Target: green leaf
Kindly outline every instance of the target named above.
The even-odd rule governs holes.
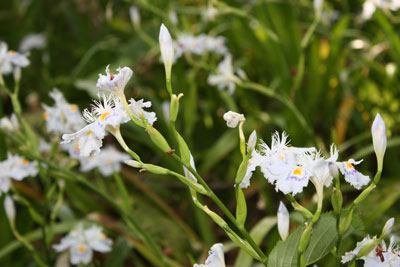
[[[275,217],[267,216],[269,217],[265,217],[258,223],[257,223],[251,231],[250,234],[256,244],[260,244],[263,239],[274,226],[275,226],[276,222],[276,217]],[[253,260],[245,251],[242,250],[241,249],[235,262],[235,267],[248,267],[252,266]]]
[[[304,254],[304,258],[307,265],[311,264],[316,262],[328,254],[335,245],[338,238],[338,235],[336,227],[336,219],[332,213],[326,213],[321,216],[319,221],[314,226],[309,244]],[[304,231],[305,227],[301,226],[291,233],[285,241],[279,241],[269,256],[268,266],[279,267],[297,266],[298,248],[299,241],[303,231]]]

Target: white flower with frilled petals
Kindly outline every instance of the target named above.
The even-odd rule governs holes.
[[[9,191],[11,184],[11,179],[15,180],[20,181],[27,177],[35,177],[38,173],[37,162],[31,162],[20,156],[16,155],[8,154],[7,160],[0,162],[0,195]]]
[[[209,75],[208,79],[208,83],[213,86],[218,86],[218,89],[223,90],[221,89],[227,88],[229,94],[233,94],[235,90],[236,86],[236,83],[240,82],[240,79],[236,76],[234,72],[235,72],[232,64],[232,57],[230,54],[226,54],[224,60],[219,63],[217,70],[218,71],[214,74]]]
[[[103,94],[100,101],[94,101],[95,105],[93,105],[90,113],[86,108],[83,115],[85,119],[89,124],[75,133],[71,134],[65,134],[62,136],[63,142],[60,144],[67,144],[73,141],[77,142],[74,147],[74,150],[79,151],[81,157],[87,157],[93,155],[98,154],[102,145],[102,141],[108,132],[114,133],[119,130],[120,125],[130,120],[128,115],[121,105],[118,99],[117,99],[111,95],[107,97]]]
[[[93,251],[96,251],[104,253],[111,251],[112,240],[106,237],[106,235],[102,233],[102,229],[100,227],[94,226],[88,229],[83,229],[83,225],[78,225],[76,229],[72,230],[66,237],[62,238],[60,243],[52,246],[58,252],[60,252],[69,249],[70,255],[70,260],[71,264],[87,264],[91,262],[93,255]]]
[[[279,233],[283,241],[286,240],[287,237],[289,233],[289,223],[290,225],[289,213],[286,207],[283,203],[284,202],[280,202],[280,203],[277,215],[277,224]]]
[[[345,177],[345,180],[357,189],[361,189],[362,187],[363,186],[368,184],[370,180],[369,176],[366,176],[357,171],[354,167],[354,166],[359,164],[364,160],[356,161],[354,159],[350,159],[347,161],[338,163],[339,168],[341,172]]]
[[[143,122],[146,121],[151,125],[153,125],[153,124],[157,119],[155,112],[148,112],[143,109],[144,108],[150,108],[153,104],[149,101],[144,102],[143,98],[137,101],[132,98],[132,99],[129,100],[129,106],[134,116],[134,117]]]
[[[364,260],[364,267],[396,267],[400,266],[400,252],[396,244],[394,237],[391,237],[389,246],[386,245],[385,241],[382,241],[379,245],[372,249],[370,253],[365,256],[361,257],[361,260]],[[353,251],[347,252],[342,257],[342,263],[346,263],[354,259],[358,254],[361,249],[375,240],[376,240],[376,237],[371,238],[366,236],[362,241],[357,243],[356,247]]]
[[[98,168],[101,174],[105,176],[109,176],[116,172],[121,172],[121,163],[131,158],[128,154],[120,152],[113,146],[109,146],[101,150],[101,152],[97,155],[86,158],[81,158],[81,170],[85,172],[89,171],[95,168]]]
[[[9,117],[11,118],[4,117],[0,119],[0,128],[6,131],[11,132],[17,131],[19,128],[19,123],[16,115],[14,113]]]
[[[342,256],[342,261],[341,261],[343,264],[349,262],[355,258],[358,254],[361,249],[367,245],[373,242],[376,238],[377,237],[373,237],[372,239],[368,236],[361,240],[363,241],[357,242],[356,247],[355,249],[349,252],[346,252],[344,256]]]
[[[332,181],[333,177],[331,172],[329,168],[329,164],[336,164],[336,162],[338,158],[338,152],[335,146],[332,143],[330,151],[330,157],[327,159],[320,157],[320,153],[317,153],[312,163],[312,176],[311,180],[316,187],[322,187],[324,186],[329,187]]]
[[[130,79],[133,73],[131,69],[128,67],[119,68],[117,69],[118,73],[116,75],[112,72],[110,72],[109,65],[106,68],[106,75],[100,74],[97,82],[96,85],[100,92],[103,91],[108,91],[113,93],[117,95],[121,95],[125,92],[124,91],[126,85]]]
[[[207,259],[206,260],[205,264],[194,264],[194,266],[192,267],[225,267],[224,252],[223,246],[221,243],[217,243],[212,246],[209,252],[209,255]]]
[[[245,121],[245,116],[236,112],[231,111],[227,111],[223,116],[224,120],[227,122],[227,126],[230,128],[236,128],[239,123]]]
[[[386,129],[385,123],[381,117],[379,113],[378,113],[375,118],[371,128],[373,143],[374,148],[378,163],[378,169],[382,169],[383,161],[384,156],[387,144]]]
[[[43,104],[42,106],[45,111],[43,115],[44,120],[45,118],[47,130],[55,134],[65,133],[69,133],[74,132],[82,128],[85,124],[77,105],[68,103],[64,96],[58,89],[54,88],[50,93],[50,97],[54,100],[55,104],[51,107],[47,105]]]
[[[163,23],[160,28],[159,39],[159,43],[160,47],[161,55],[164,65],[167,79],[170,79],[171,75],[171,71],[172,65],[174,61],[174,49],[171,36],[167,28],[166,28]]]
[[[225,38],[221,36],[209,36],[205,34],[202,34],[198,36],[195,36],[189,33],[183,33],[178,36],[176,41],[174,43],[174,48],[175,60],[181,57],[183,53],[198,55],[202,55],[208,52],[211,52],[222,55],[228,52],[225,42]]]

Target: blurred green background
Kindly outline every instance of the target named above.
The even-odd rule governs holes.
[[[207,78],[223,58],[217,55],[196,56],[192,59],[180,58],[173,67],[172,80],[175,92],[184,92],[177,127],[188,142],[200,173],[223,201],[233,210],[235,206],[233,184],[236,171],[241,159],[236,131],[226,127],[221,115],[233,107],[246,116],[245,133],[249,134],[255,128],[259,137],[269,143],[273,131],[287,131],[294,146],[317,146],[326,152],[331,143],[336,143],[341,153],[340,160],[351,158],[365,160],[358,168],[365,174],[374,175],[376,167],[369,126],[378,111],[386,122],[389,138],[382,179],[377,189],[358,209],[365,226],[365,233],[376,234],[390,216],[399,219],[400,180],[398,175],[400,110],[399,103],[399,79],[398,66],[400,62],[399,13],[377,10],[371,19],[362,23],[356,17],[361,12],[363,1],[334,0],[324,2],[321,18],[305,47],[300,44],[315,18],[312,1],[246,0],[214,1],[215,18],[204,16],[210,6],[208,1],[182,0],[171,1],[157,0],[119,1],[69,0],[14,0],[0,2],[0,39],[16,50],[24,37],[30,33],[44,33],[48,45],[42,50],[31,50],[29,58],[32,64],[22,71],[21,98],[26,116],[40,135],[46,136],[40,103],[53,104],[47,93],[54,87],[60,88],[70,103],[77,103],[81,109],[88,108],[97,92],[95,86],[98,74],[103,72],[108,63],[113,70],[119,66],[128,66],[134,70],[134,75],[125,92],[128,97],[150,99],[159,118],[155,125],[161,132],[166,133],[167,125],[163,115],[162,103],[168,100],[164,77],[164,68],[160,62],[158,46],[158,34],[161,23],[165,23],[174,38],[183,31],[197,35],[204,33],[224,36],[235,66],[242,68],[251,81],[269,87],[271,94],[238,86],[231,96],[207,84]],[[224,233],[193,205],[185,186],[175,179],[156,176],[125,168],[122,175],[127,179],[138,219],[170,256],[185,265],[198,260],[215,241],[228,241]],[[84,188],[72,184],[67,187],[64,219],[106,215],[100,220],[110,228],[120,220],[108,207]],[[249,209],[247,226],[250,230],[262,218],[275,215],[280,200],[285,200],[256,170],[251,187],[245,191]],[[181,172],[181,168],[155,148],[140,129],[129,125],[123,128],[123,134],[132,148],[147,162],[171,167]],[[110,233],[119,249],[100,259],[104,266],[149,266],[130,243],[121,238],[117,242],[118,230]],[[1,248],[6,248],[14,238],[1,210],[0,227],[0,266],[34,266],[27,251],[22,248],[5,253]],[[19,228],[22,233],[30,233],[37,228],[22,206],[18,211]],[[307,207],[314,210],[313,189],[310,187],[296,198]],[[262,247],[270,251],[280,236],[274,227],[263,240]],[[138,6],[141,18],[140,27],[133,27],[129,15],[130,5]],[[27,185],[26,194],[39,203],[43,192],[37,187]],[[10,100],[2,93],[1,112],[8,115],[12,112]],[[345,185],[345,204],[357,195],[356,189]],[[237,249],[226,255],[227,264],[234,264]],[[173,10],[179,20],[174,25],[170,15]],[[86,175],[97,183],[97,172]],[[329,258],[319,266],[331,266]],[[355,244],[347,241],[344,251]],[[359,232],[353,239],[358,241],[363,234]],[[12,77],[6,77],[6,81],[12,83]],[[105,177],[103,183],[113,183]],[[292,228],[298,224],[294,218]],[[286,106],[281,99],[291,103]],[[331,208],[326,200],[325,208]],[[296,112],[288,106],[296,107]]]

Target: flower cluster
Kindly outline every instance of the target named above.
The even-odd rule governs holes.
[[[366,20],[370,19],[376,10],[377,8],[382,9],[388,9],[394,11],[398,10],[400,7],[400,1],[394,0],[390,1],[386,0],[368,0],[364,2],[362,12],[360,16],[361,20]]]
[[[215,74],[210,74],[208,77],[208,83],[213,86],[218,86],[218,89],[221,90],[227,88],[229,94],[233,94],[236,88],[236,83],[240,82],[240,77],[246,76],[245,75],[242,69],[235,70],[238,75],[235,75],[235,71],[232,62],[232,58],[231,54],[226,54],[223,60],[219,64],[217,70]]]
[[[69,249],[70,256],[70,260],[71,264],[88,264],[92,259],[93,255],[93,251],[96,251],[104,253],[111,251],[112,240],[106,237],[106,235],[102,233],[102,228],[95,226],[93,226],[87,229],[82,228],[84,227],[80,223],[76,228],[69,233],[66,237],[62,238],[60,243],[52,247],[59,252]]]
[[[31,162],[24,158],[20,156],[16,155],[8,154],[7,160],[0,162],[0,167],[1,171],[0,176],[0,195],[8,192],[11,186],[11,179],[18,181],[20,181],[29,176],[34,177],[38,174],[37,162]]]
[[[115,147],[111,146],[106,146],[99,154],[89,157],[85,157],[81,158],[81,171],[86,172],[96,168],[100,171],[101,174],[105,176],[109,176],[116,172],[120,172],[121,168],[121,162],[131,159],[129,155],[125,153],[119,152]]]
[[[357,171],[354,166],[362,162],[352,159],[342,162],[338,162],[338,152],[334,145],[331,146],[330,157],[326,158],[322,157],[320,152],[313,148],[303,148],[293,147],[289,145],[287,134],[283,132],[281,138],[278,133],[272,134],[272,142],[270,146],[263,142],[258,151],[254,151],[250,160],[247,173],[241,184],[241,187],[248,187],[251,176],[251,172],[258,166],[259,166],[266,179],[272,184],[276,185],[276,190],[288,194],[290,193],[294,195],[303,191],[303,188],[307,186],[310,180],[317,188],[330,185],[333,178],[329,168],[329,164],[334,164],[341,172],[344,176],[346,181],[357,189],[361,189],[361,187],[369,183],[370,178]]]
[[[207,52],[213,52],[219,54],[225,54],[229,51],[226,46],[224,37],[220,36],[215,37],[204,34],[197,36],[187,33],[183,33],[178,36],[176,41],[173,42],[174,49],[175,53],[175,60],[181,57],[185,53],[197,55],[202,55]]]

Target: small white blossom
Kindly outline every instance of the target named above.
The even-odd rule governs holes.
[[[149,101],[144,102],[143,98],[137,101],[132,98],[132,99],[129,100],[129,106],[134,116],[134,117],[143,122],[146,121],[151,125],[153,125],[153,124],[157,119],[155,112],[148,112],[143,109],[144,108],[150,108],[153,104]]]
[[[393,11],[397,11],[400,7],[400,1],[398,0],[366,0],[363,5],[363,9],[361,15],[360,13],[360,17],[361,21],[364,21],[370,19],[378,7],[379,10],[380,9],[387,9]]]
[[[240,82],[240,79],[236,76],[234,72],[235,72],[232,64],[232,57],[230,54],[226,54],[224,59],[219,64],[217,70],[217,72],[208,76],[208,83],[213,86],[218,86],[219,91],[220,90],[224,90],[222,89],[227,88],[229,94],[233,94],[235,90],[236,86],[236,83]]]
[[[85,172],[89,171],[95,168],[98,168],[101,174],[105,176],[109,176],[116,172],[121,172],[121,163],[125,161],[130,159],[129,155],[125,153],[119,152],[116,148],[112,146],[108,146],[101,150],[101,152],[97,155],[85,158],[81,158],[81,170]]]
[[[171,75],[171,71],[172,65],[174,61],[174,49],[171,36],[167,28],[166,28],[163,23],[160,28],[159,39],[159,43],[160,47],[161,55],[164,65],[167,79],[170,79]]]
[[[362,161],[363,160],[357,161],[353,159],[349,159],[348,161],[338,163],[339,168],[341,172],[345,177],[345,180],[357,189],[361,189],[362,187],[363,186],[368,184],[370,180],[369,176],[366,176],[357,171],[354,167],[354,165],[359,165]]]
[[[0,72],[3,74],[8,74],[15,71],[15,69],[26,67],[30,64],[30,62],[26,55],[20,53],[13,50],[8,50],[8,45],[4,42],[0,42]]]
[[[277,215],[277,220],[278,230],[281,237],[283,241],[286,240],[287,237],[289,233],[289,223],[290,225],[289,213],[286,207],[283,203],[284,202],[280,202],[280,203]]]
[[[376,238],[377,237],[373,237],[372,239],[368,236],[361,240],[363,241],[357,242],[356,247],[355,249],[349,252],[346,252],[344,256],[342,256],[342,261],[341,261],[343,264],[349,262],[355,258],[358,254],[361,249],[367,245],[373,242]]]
[[[194,264],[194,266],[192,267],[225,267],[224,252],[223,246],[221,243],[217,243],[212,246],[209,252],[209,255],[207,259],[206,260],[205,264]]]
[[[19,123],[16,115],[14,113],[9,117],[11,118],[4,117],[0,119],[0,128],[6,131],[11,132],[17,131],[19,128]]]
[[[76,104],[71,104],[67,102],[63,95],[58,89],[54,88],[50,93],[50,97],[54,100],[55,104],[51,107],[47,105],[43,104],[42,106],[44,109],[43,117],[46,122],[47,131],[51,132],[55,134],[75,132],[84,126],[85,124],[78,107]]]
[[[44,33],[39,33],[35,34],[31,33],[33,34],[29,34],[26,36],[24,38],[21,42],[19,47],[19,51],[24,52],[29,52],[30,50],[37,49],[43,49],[46,45],[46,37]]]
[[[387,143],[386,128],[385,123],[381,117],[378,112],[375,118],[371,128],[373,143],[374,148],[378,163],[378,169],[380,168],[381,169],[383,164],[383,160],[386,149]]]
[[[104,253],[111,251],[112,240],[106,237],[106,235],[102,233],[102,229],[100,227],[94,226],[88,229],[83,229],[83,227],[80,223],[77,228],[71,231],[66,237],[62,238],[60,243],[52,246],[58,252],[60,252],[69,249],[70,255],[70,260],[71,264],[87,264],[91,262],[93,255],[93,251],[96,251]]]
[[[231,111],[227,111],[223,116],[224,120],[227,122],[227,126],[230,128],[236,128],[239,123],[245,121],[245,118],[243,114],[240,114],[236,112]]]
[[[126,85],[130,79],[133,73],[131,69],[128,67],[119,68],[117,69],[118,73],[116,74],[115,74],[109,70],[109,64],[106,68],[106,75],[100,74],[97,82],[96,85],[100,92],[103,91],[108,91],[113,93],[117,95],[123,94]]]

